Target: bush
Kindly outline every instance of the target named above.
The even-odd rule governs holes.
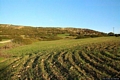
[[[1,39],[11,39],[10,36],[1,36]]]
[[[115,34],[116,37],[119,37],[120,35],[120,34]]]
[[[102,35],[79,35],[75,38],[78,39],[87,38],[91,38],[100,37]]]
[[[91,35],[90,37],[94,38],[95,37],[100,37],[100,35]]]
[[[21,44],[23,39],[22,37],[17,37],[13,39],[13,42],[16,43]]]
[[[46,38],[47,41],[56,40],[63,39],[57,36],[50,36]]]
[[[2,41],[2,37],[0,37],[0,41]]]
[[[79,35],[74,39],[78,39],[89,38],[89,36]]]
[[[32,42],[32,40],[30,39],[24,39],[21,37],[17,37],[13,39],[14,44],[15,43],[22,44],[28,45],[26,44],[31,44]]]
[[[111,32],[107,34],[110,36],[114,36],[114,34],[115,33]]]
[[[32,44],[32,40],[30,39],[23,39],[22,43],[28,45],[28,44]]]

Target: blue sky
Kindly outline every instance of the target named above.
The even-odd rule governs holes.
[[[113,26],[114,28],[115,33],[120,33],[120,0],[0,0],[0,24],[7,24],[24,25],[37,26],[41,26],[46,27],[44,26],[51,27],[49,26],[56,27],[71,27],[82,28],[86,28],[95,30],[108,33],[109,32],[113,31]]]

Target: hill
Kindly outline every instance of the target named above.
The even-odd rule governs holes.
[[[3,80],[101,80],[104,78],[114,78],[119,79],[120,77],[120,64],[119,66],[120,60],[120,38],[118,37],[98,37],[100,38],[96,38],[76,39],[66,39],[51,41],[41,41],[28,45],[17,46],[12,48],[7,48],[5,46],[9,44],[0,45],[0,53],[2,48],[3,51],[0,54],[0,79]]]
[[[55,40],[62,39],[63,37],[58,36],[58,35],[63,34],[68,34],[68,35],[64,37],[65,38],[73,38],[88,37],[93,37],[104,36],[108,34],[101,32],[89,29],[75,28],[62,28],[56,27],[58,28],[48,27],[39,27],[23,26],[18,25],[4,24],[0,24],[0,34],[1,38],[5,39],[4,38],[12,39],[16,38],[21,37],[25,39],[27,38],[28,39],[44,40]]]
[[[108,37],[104,37],[108,34],[88,29],[74,28],[68,28],[38,27],[25,26],[15,25],[1,24],[0,27],[0,40],[3,40],[2,41],[0,45],[0,79],[3,80],[80,80],[99,80],[107,78],[114,78],[119,79],[120,77],[120,64],[119,66],[120,60],[120,37],[114,37],[114,35],[112,32],[112,37],[106,36]],[[11,41],[7,43],[2,43],[7,41]]]

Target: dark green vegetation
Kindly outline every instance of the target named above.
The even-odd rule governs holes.
[[[32,44],[27,45],[23,45],[21,46],[14,43],[9,43],[9,47],[8,44],[0,44],[0,52],[2,49],[0,60],[0,80],[80,80],[99,80],[105,77],[110,78],[116,77],[120,77],[120,51],[120,37],[98,37],[100,38],[96,38],[76,39],[66,39],[51,41],[42,41],[36,42]],[[9,48],[4,49],[6,45]],[[62,36],[64,35],[60,35],[58,36]]]
[[[119,37],[120,35],[120,34],[114,34],[113,32],[109,32],[108,35],[110,36],[114,36]]]
[[[0,42],[3,39],[13,39],[14,41],[15,42],[21,44],[29,44],[36,41],[49,41],[53,40],[66,39],[76,38],[77,39],[83,38],[94,37],[105,36],[108,34],[100,32],[88,29],[74,28],[49,28],[45,27],[47,28],[38,27],[24,26],[12,25],[4,24],[0,24]]]

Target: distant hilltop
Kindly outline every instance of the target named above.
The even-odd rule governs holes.
[[[102,32],[101,32],[89,29],[84,28],[80,28],[66,27],[65,28],[59,27],[41,27],[40,25],[40,27],[26,26],[20,25],[6,24],[0,24],[0,27],[5,27],[17,29],[21,29],[27,27],[31,28],[29,27],[34,28],[46,28],[46,30],[51,28],[52,30],[53,28],[56,29],[65,30],[73,32],[77,32],[78,34],[78,32],[88,34],[86,33],[91,33],[95,34],[100,33],[104,33]]]
[[[11,27],[16,29],[20,29],[24,27],[25,26],[18,25],[6,24],[0,24],[0,27]]]
[[[24,26],[19,25],[5,24],[0,24],[0,37],[3,39],[15,39],[19,37],[19,39],[23,38],[24,39],[28,39],[33,40],[31,39],[40,40],[54,40],[66,38],[69,39],[73,38],[72,39],[86,38],[91,37],[93,38],[94,37],[106,36],[108,34],[101,32],[89,29],[79,28],[74,28],[66,27],[68,28],[53,27],[40,27]]]

